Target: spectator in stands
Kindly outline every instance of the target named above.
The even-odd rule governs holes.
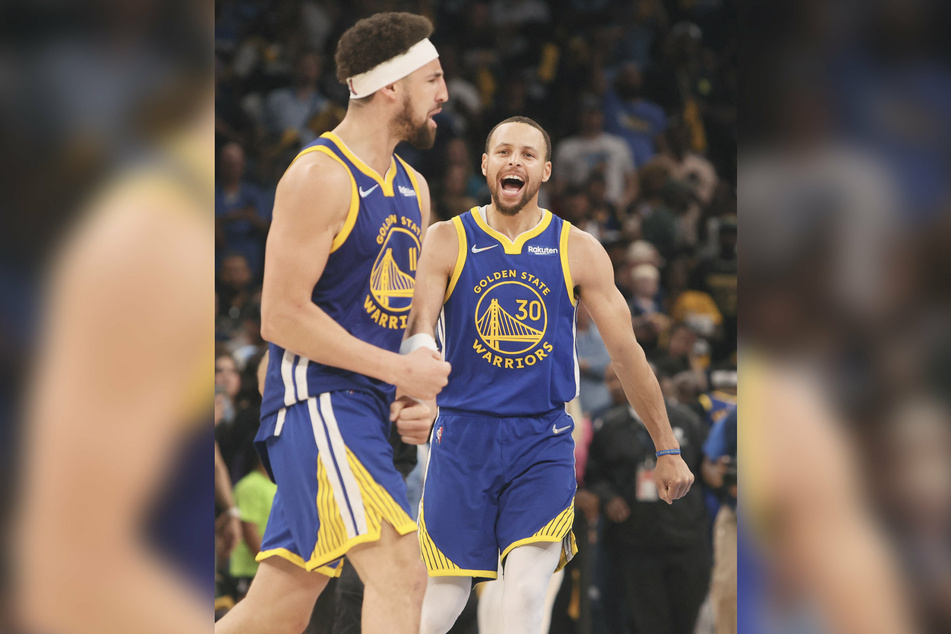
[[[710,428],[728,415],[737,405],[737,374],[736,367],[712,370],[709,381],[712,391],[700,395],[699,399],[704,411],[704,418],[708,428]]]
[[[277,487],[269,478],[263,466],[258,462],[255,468],[234,485],[234,499],[240,514],[242,530],[242,538],[232,553],[229,562],[230,574],[235,582],[237,595],[234,599],[239,600],[245,596],[258,567],[255,557],[260,550],[261,540],[264,533]]]
[[[229,331],[233,336],[240,328],[240,318],[243,310],[248,303],[254,299],[256,287],[253,283],[252,273],[244,254],[232,252],[225,255],[223,259],[216,289],[219,299],[221,315],[231,321]]]
[[[640,67],[635,62],[628,62],[621,67],[612,85],[605,89],[602,101],[604,116],[604,127],[606,131],[625,140],[638,168],[652,159],[657,152],[659,139],[666,131],[667,121],[663,108],[643,96],[643,79]]]
[[[703,461],[701,471],[704,482],[717,493],[722,503],[716,516],[714,527],[714,564],[710,592],[713,609],[718,632],[737,632],[737,561],[737,517],[736,513],[737,493],[736,477],[737,441],[737,410],[735,406],[726,417],[717,422],[711,430],[703,447]]]
[[[224,399],[222,407],[221,423],[229,424],[233,421],[235,414],[235,405],[241,386],[240,372],[234,360],[229,354],[218,356],[215,360],[215,386],[221,389]]]
[[[478,204],[476,200],[467,194],[467,183],[469,174],[465,165],[451,162],[446,168],[440,189],[439,197],[435,205],[435,212],[432,216],[431,222],[447,220],[470,209]]]
[[[605,132],[603,128],[604,117],[595,97],[583,97],[579,134],[565,138],[556,144],[553,163],[555,191],[559,193],[569,186],[581,187],[594,173],[599,173],[605,181],[605,199],[614,205],[625,205],[633,193],[635,171],[630,152],[620,137]]]
[[[669,178],[667,167],[655,161],[641,167],[638,173],[639,195],[629,212],[640,218],[641,235],[643,239],[653,244],[666,261],[672,259],[677,251],[677,220],[673,211],[669,206],[665,191]]]
[[[246,161],[244,149],[237,143],[232,142],[224,145],[219,155],[220,171],[215,191],[216,249],[220,252],[234,252],[243,255],[254,276],[259,276],[263,270],[264,245],[271,218],[271,200],[264,190],[244,179]]]
[[[446,142],[446,159],[449,165],[457,165],[464,168],[466,175],[466,195],[477,200],[483,200],[489,196],[486,180],[480,173],[477,174],[473,166],[473,158],[470,146],[464,137],[456,137]]]
[[[718,182],[716,171],[711,162],[701,155],[691,150],[690,144],[689,131],[685,125],[680,123],[669,128],[666,134],[666,148],[657,157],[658,162],[667,168],[670,178],[690,186],[694,195],[685,212],[679,219],[680,232],[686,245],[695,246],[698,242],[698,225],[700,221],[702,208],[710,204]]]
[[[293,85],[273,90],[267,97],[264,114],[265,124],[272,135],[278,139],[288,136],[294,136],[301,145],[308,143],[317,136],[309,125],[311,119],[323,112],[329,105],[327,98],[319,91],[318,84],[323,68],[323,60],[320,54],[312,50],[304,50],[298,55],[294,65]]]
[[[543,24],[550,21],[550,12],[548,4],[542,0],[493,0],[491,7],[491,15],[493,23],[498,27],[519,26],[530,24]]]
[[[670,263],[668,270],[669,314],[674,321],[686,323],[700,336],[707,339],[715,348],[723,338],[723,318],[713,298],[706,292],[689,286],[689,261],[685,258],[679,258]]]
[[[644,263],[631,268],[631,287],[633,292],[630,302],[635,334],[645,351],[649,353],[655,350],[659,339],[666,333],[670,326],[670,318],[664,314],[660,298],[660,273],[655,265]]]
[[[738,270],[736,250],[737,240],[737,227],[735,218],[722,218],[719,224],[718,252],[711,257],[702,259],[698,264],[691,282],[691,287],[703,290],[713,298],[723,317],[724,331],[723,347],[727,350],[735,350],[737,342],[736,336],[737,320],[737,276]]]
[[[582,304],[578,309],[576,342],[580,374],[580,402],[582,411],[593,419],[603,413],[613,402],[604,380],[604,373],[610,362],[610,358],[596,326],[585,308]]]
[[[603,547],[607,550],[609,565],[608,577],[621,587],[622,605],[605,606],[609,631],[622,631],[625,624],[637,634],[692,634],[699,609],[707,593],[710,567],[710,547],[707,536],[708,519],[700,489],[692,489],[677,504],[667,505],[659,499],[653,477],[656,462],[655,448],[643,424],[629,405],[614,369],[609,367],[604,376],[616,405],[596,422],[585,477],[586,487],[599,496],[606,519]],[[667,414],[688,466],[699,470],[703,455],[701,450],[706,436],[701,421],[687,408],[668,401]]]
[[[664,374],[672,377],[683,371],[693,371],[702,390],[706,390],[707,382],[705,368],[700,352],[702,347],[697,345],[699,340],[695,332],[688,325],[678,322],[671,327],[666,345],[653,360],[660,371]]]

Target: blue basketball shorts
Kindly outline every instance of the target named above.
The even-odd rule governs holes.
[[[393,464],[392,448],[389,442],[389,409],[382,400],[366,393],[345,390],[325,393],[294,404],[262,419],[255,444],[264,465],[278,486],[257,560],[279,556],[309,571],[316,570],[330,576],[339,576],[341,558],[354,545],[379,540],[383,520],[392,525],[401,536],[410,533],[418,528],[410,515],[405,483]]]
[[[577,551],[572,531],[576,485],[572,418],[562,409],[533,417],[499,418],[455,410],[441,409],[433,427],[430,454],[419,515],[419,536],[423,558],[430,576],[470,576],[477,580],[496,579],[500,555],[503,561],[513,548],[531,543],[562,542],[561,569]]]

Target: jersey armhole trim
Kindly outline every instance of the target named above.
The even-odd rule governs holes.
[[[460,277],[465,264],[467,249],[468,248],[465,229],[462,222],[461,216],[457,216],[452,219],[458,238],[458,251],[456,260],[449,282],[444,300],[444,304],[449,299]]]
[[[334,238],[331,246],[330,253],[335,252],[344,244],[356,223],[360,205],[360,199],[358,192],[356,180],[345,162],[326,146],[318,145],[313,147],[306,149],[299,153],[292,163],[305,154],[312,152],[320,152],[328,156],[340,164],[347,172],[351,182],[351,190],[350,205],[346,219],[343,226]]]
[[[568,241],[571,225],[567,220],[562,222],[559,250],[563,274],[565,281],[568,297],[574,307],[577,305],[577,300],[574,295],[574,286],[568,259]]]
[[[400,157],[394,154],[398,160],[398,162],[402,164],[412,184],[415,192],[420,213],[421,219],[423,214],[422,205],[421,193],[417,177],[414,169]]]

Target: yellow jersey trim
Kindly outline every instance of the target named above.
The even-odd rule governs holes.
[[[429,570],[428,575],[432,577],[474,577],[485,578],[493,580],[497,580],[497,571],[472,570],[464,569],[453,569],[451,570]]]
[[[301,151],[292,162],[291,165],[299,158],[304,155],[313,152],[319,152],[330,157],[341,165],[347,172],[350,178],[351,184],[351,195],[350,204],[347,216],[343,226],[334,238],[332,243],[330,253],[332,253],[341,247],[346,241],[356,223],[360,205],[360,198],[358,194],[358,187],[356,181],[346,163],[325,146],[315,146]]]
[[[459,241],[457,258],[452,271],[445,295],[444,302],[448,300],[452,293],[460,277],[466,261],[468,247],[465,229],[460,216],[452,217],[452,222],[456,230],[457,236]]]
[[[372,168],[355,155],[343,141],[336,135],[332,132],[328,131],[320,136],[333,142],[342,153],[363,173],[374,180],[379,184],[384,195],[388,197],[394,197],[393,182],[397,171],[396,166],[396,161],[391,156],[391,163],[384,177],[382,177]]]
[[[513,241],[506,236],[489,226],[487,222],[483,219],[478,207],[474,207],[470,212],[473,216],[476,223],[480,228],[492,237],[498,240],[502,245],[506,254],[520,254],[525,243],[529,240],[539,235],[550,225],[552,216],[551,212],[546,209],[542,209],[542,218],[536,226],[529,230],[521,234]]]
[[[422,207],[421,192],[415,171],[412,167],[405,162],[402,158],[397,155],[394,155],[403,166],[411,182],[416,193],[417,201],[421,216],[423,212]]]
[[[316,570],[331,577],[341,574],[328,568],[328,564],[340,558],[356,545],[380,540],[382,522],[386,521],[401,535],[406,535],[417,530],[417,525],[401,506],[394,501],[390,493],[375,481],[356,456],[347,447],[346,452],[348,462],[357,481],[364,504],[368,532],[349,538],[322,461],[318,461],[317,470],[318,488],[316,502],[320,525],[314,550],[308,561],[286,549],[278,548],[259,553],[255,560],[260,561],[270,556],[279,556],[309,571]],[[325,572],[324,568],[335,573]]]
[[[335,569],[326,564],[315,568],[309,566],[309,562],[305,562],[301,557],[286,549],[282,548],[277,548],[259,552],[255,559],[256,561],[260,562],[268,558],[276,556],[286,560],[295,565],[306,570],[316,572],[332,578],[339,577],[342,572],[342,564]]]
[[[430,576],[469,577],[479,577],[491,579],[497,579],[497,571],[466,569],[461,568],[450,560],[446,556],[435,544],[426,529],[421,504],[419,518],[419,538],[421,555]]]
[[[573,306],[577,306],[577,299],[574,295],[574,286],[568,259],[568,242],[571,225],[568,221],[563,221],[559,245],[559,250],[563,273],[566,285],[568,296]]]
[[[573,503],[532,536],[518,540],[509,545],[502,553],[501,558],[504,561],[508,554],[516,547],[534,543],[553,543],[564,542],[560,559],[556,572],[562,569],[577,552],[577,545],[572,529],[574,521],[574,508]],[[566,552],[570,550],[570,556]]]
[[[554,543],[563,541],[564,537],[548,536],[543,536],[533,535],[533,536],[516,541],[509,545],[502,553],[502,559],[504,560],[513,549],[520,546],[535,543]]]

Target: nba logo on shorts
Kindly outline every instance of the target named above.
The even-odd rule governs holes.
[[[441,426],[437,428],[436,433],[436,444],[440,444],[443,428],[442,426]]]

